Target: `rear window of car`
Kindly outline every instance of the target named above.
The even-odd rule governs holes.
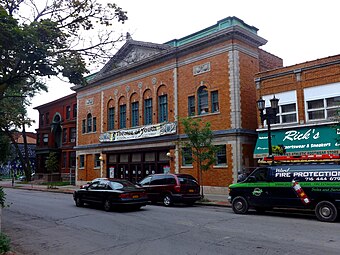
[[[135,188],[135,184],[134,186],[131,182],[122,180],[123,181],[110,181],[110,185],[112,189],[117,190],[125,188]]]
[[[190,177],[182,176],[178,176],[178,181],[179,179],[180,184],[186,184],[195,185],[199,184],[197,182],[194,178]]]

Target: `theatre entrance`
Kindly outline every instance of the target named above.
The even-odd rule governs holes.
[[[161,173],[168,172],[170,168],[170,164],[169,159],[166,155],[169,150],[163,150],[159,151],[134,152],[107,154],[108,163],[107,164],[107,177],[111,178],[126,179],[134,183],[136,183],[148,175],[157,173]]]

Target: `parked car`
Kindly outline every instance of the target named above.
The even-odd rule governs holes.
[[[80,186],[81,189],[83,189],[89,186],[91,183],[102,180],[108,180],[108,178],[96,178],[91,181],[87,182],[87,183]]]
[[[19,181],[26,181],[26,176],[24,175],[20,176],[18,178]],[[35,173],[31,173],[31,179],[32,181],[35,175]]]
[[[164,206],[170,206],[174,203],[185,203],[189,205],[194,204],[197,200],[201,199],[200,192],[200,187],[197,181],[193,176],[186,174],[156,174],[150,175],[146,177],[137,184],[146,191],[149,200],[153,203],[162,202]]]
[[[81,189],[76,190],[73,195],[76,206],[80,207],[84,205],[84,203],[89,204],[93,204],[102,205],[105,211],[109,211],[114,208],[123,207],[128,207],[136,209],[139,209],[147,204],[147,195],[144,189],[139,188],[130,182],[126,180],[114,179],[109,179],[105,180],[99,180],[91,183],[88,187]]]

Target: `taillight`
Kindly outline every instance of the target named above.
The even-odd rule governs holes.
[[[121,198],[128,198],[131,196],[127,193],[123,193],[118,196]]]
[[[174,187],[174,189],[176,192],[180,192],[180,186],[178,185]]]

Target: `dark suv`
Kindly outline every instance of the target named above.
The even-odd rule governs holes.
[[[147,192],[148,198],[152,203],[161,202],[166,206],[170,206],[174,203],[179,202],[191,205],[201,198],[200,193],[200,187],[194,177],[190,175],[186,174],[156,174],[150,175],[141,180],[138,185],[142,187]]]

